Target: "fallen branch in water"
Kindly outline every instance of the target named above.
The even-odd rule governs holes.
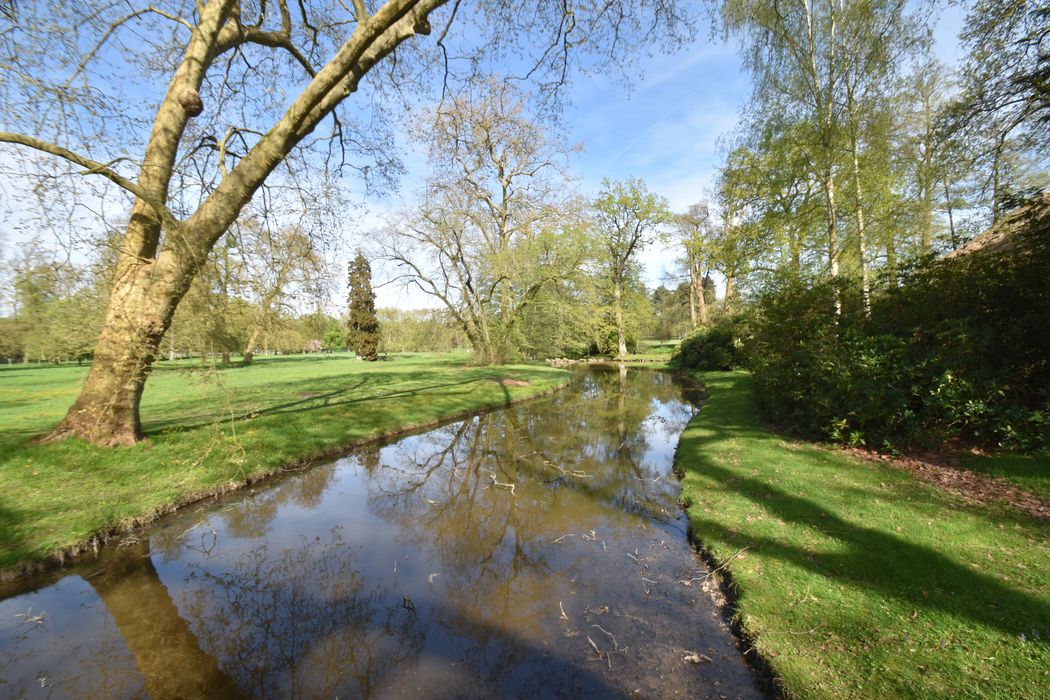
[[[609,636],[613,643],[614,647],[614,651],[623,655],[627,650],[626,646],[623,650],[619,649],[617,641],[613,635],[598,624],[593,624],[592,627],[598,629],[604,633]]]
[[[712,662],[712,660],[709,656],[695,652],[688,652],[683,656],[683,660],[689,663],[696,664],[702,663],[700,661]]]

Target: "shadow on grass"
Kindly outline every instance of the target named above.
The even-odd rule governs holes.
[[[444,390],[446,395],[450,389],[484,381],[484,378],[474,378],[453,382],[434,383],[391,391],[382,391],[362,396],[348,396],[368,385],[377,385],[404,383],[403,375],[390,375],[382,373],[373,373],[359,379],[357,383],[322,392],[306,392],[297,399],[237,413],[224,417],[224,421],[239,421],[283,414],[306,412],[378,401],[419,396],[426,393]],[[148,434],[164,431],[179,432],[192,430],[216,423],[217,416],[212,414],[194,422],[185,422],[193,418],[173,418],[165,420],[149,420]],[[316,387],[320,383],[316,378],[299,382],[305,387]],[[503,386],[504,399],[510,401],[510,392]],[[287,391],[289,385],[282,385]]]
[[[723,420],[720,412],[705,422],[706,411],[698,419],[704,434],[683,437],[679,459],[688,472],[716,482],[717,488],[750,501],[788,525],[809,528],[814,536],[834,540],[841,552],[810,552],[787,532],[781,538],[749,532],[747,525],[707,514],[696,507],[690,510],[691,525],[701,541],[709,545],[717,541],[732,549],[748,544],[754,552],[826,578],[830,585],[838,584],[866,590],[902,601],[916,610],[945,613],[1014,636],[1035,628],[1050,629],[1050,606],[1046,601],[1010,587],[994,577],[971,568],[937,550],[885,531],[891,524],[882,522],[879,527],[867,527],[845,520],[840,514],[802,495],[791,493],[767,480],[742,473],[761,464],[730,468],[710,456],[710,447],[723,442],[769,441],[777,438],[749,423],[751,418]],[[715,385],[712,394],[718,397],[717,410],[733,415],[752,413],[746,383],[742,378],[732,384]]]
[[[990,455],[979,455],[965,456],[961,461],[960,468],[989,476],[1006,480],[1044,500],[1050,500],[1050,453],[1027,455],[1012,453],[1001,453]]]

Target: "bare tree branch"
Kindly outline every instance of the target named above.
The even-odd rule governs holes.
[[[167,207],[134,182],[122,176],[105,164],[80,155],[62,147],[27,135],[7,132],[0,132],[0,142],[13,143],[29,147],[42,152],[62,158],[87,169],[81,174],[97,174],[111,181],[151,206],[160,218],[170,225],[178,225],[178,221]]]

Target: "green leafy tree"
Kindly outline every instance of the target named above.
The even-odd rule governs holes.
[[[328,352],[332,352],[340,350],[346,346],[346,335],[339,323],[333,323],[328,326],[322,339],[322,349]]]
[[[645,182],[637,178],[615,183],[605,178],[602,183],[603,189],[593,203],[598,253],[598,265],[600,284],[606,287],[612,298],[612,308],[617,338],[617,353],[621,358],[628,353],[626,332],[624,295],[627,283],[638,267],[637,258],[639,253],[656,239],[661,227],[672,220],[666,199],[648,191]]]
[[[509,83],[491,78],[472,82],[462,95],[451,96],[427,123],[421,140],[428,148],[431,173],[424,200],[406,225],[391,231],[382,241],[384,256],[402,270],[405,278],[441,302],[457,320],[471,343],[477,364],[503,364],[519,353],[519,327],[523,317],[544,288],[577,273],[587,250],[577,202],[565,196],[566,184],[561,170],[570,148],[544,129],[529,97]]]
[[[711,255],[712,231],[709,205],[705,202],[698,202],[690,206],[686,212],[674,215],[673,219],[676,241],[683,249],[685,253],[684,261],[689,273],[688,301],[690,314],[691,329],[708,324],[708,312],[706,300],[703,291],[703,280],[709,272]],[[659,306],[655,293],[654,302]]]
[[[374,361],[378,359],[378,348],[380,337],[379,323],[375,308],[375,295],[372,288],[370,264],[359,250],[350,266],[349,275],[349,302],[347,343],[363,360]]]
[[[1047,166],[1046,154],[1050,146],[1050,65],[1046,45],[1050,37],[1050,5],[1034,0],[984,0],[971,5],[961,38],[969,53],[961,69],[962,95],[948,115],[947,131],[965,133],[986,173],[984,188],[989,196],[993,223],[1001,218],[1011,201],[1046,183],[1045,173],[1039,173],[1038,165]]]

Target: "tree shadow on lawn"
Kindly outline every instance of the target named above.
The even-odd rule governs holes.
[[[714,463],[702,449],[712,443],[737,437],[760,436],[760,432],[743,426],[723,431],[704,426],[708,434],[701,439],[694,438],[689,454],[689,472],[717,481],[720,487],[748,499],[786,524],[812,529],[813,537],[832,539],[844,552],[813,552],[779,538],[749,533],[746,525],[733,528],[695,508],[690,511],[691,524],[699,539],[706,543],[718,541],[733,549],[748,544],[754,553],[773,558],[846,586],[870,590],[906,603],[917,610],[946,613],[1010,635],[1028,632],[1034,627],[1050,630],[1050,606],[1047,602],[1010,587],[991,576],[973,570],[930,547],[919,545],[879,529],[855,525],[810,499],[790,493],[762,479],[749,477]],[[1016,626],[1018,620],[1027,620],[1023,629]]]
[[[147,434],[162,432],[183,432],[211,425],[218,420],[229,421],[241,421],[284,414],[301,413],[356,404],[418,396],[423,394],[441,391],[441,396],[447,397],[453,393],[451,389],[487,381],[489,377],[475,377],[453,382],[430,383],[403,389],[353,396],[353,393],[369,385],[405,384],[404,374],[371,373],[356,383],[321,392],[305,392],[297,399],[247,411],[241,411],[230,416],[210,414],[202,420],[200,416],[154,420],[148,420]],[[501,384],[504,402],[511,401],[511,395],[507,387]],[[318,380],[303,380],[300,384],[306,387],[317,387]]]

